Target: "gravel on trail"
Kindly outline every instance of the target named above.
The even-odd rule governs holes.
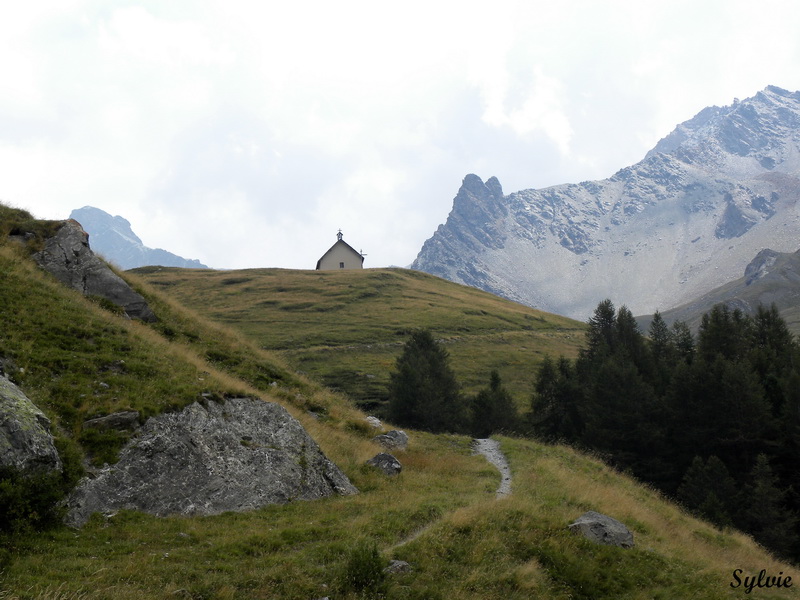
[[[474,439],[473,444],[476,453],[481,454],[494,466],[497,468],[501,475],[501,482],[496,492],[497,499],[511,494],[511,471],[506,458],[500,448],[499,442],[488,438]]]

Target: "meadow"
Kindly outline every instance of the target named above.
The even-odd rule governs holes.
[[[370,439],[376,434],[352,397],[321,384],[326,367],[296,373],[297,352],[308,351],[318,357],[345,353],[344,364],[382,378],[383,372],[365,370],[358,355],[343,352],[347,345],[399,344],[408,328],[428,326],[445,339],[465,388],[483,385],[484,370],[496,365],[522,398],[531,372],[527,359],[580,347],[582,325],[407,271],[365,272],[360,279],[338,274],[329,280],[314,273],[266,271],[263,279],[283,292],[246,294],[235,286],[255,285],[257,281],[222,282],[246,276],[239,273],[166,273],[165,277],[209,277],[227,298],[205,291],[207,311],[182,296],[180,283],[124,274],[147,298],[160,320],[152,325],[127,320],[106,303],[68,290],[40,271],[17,245],[0,245],[0,356],[13,379],[52,420],[57,438],[89,463],[113,462],[126,436],[98,439],[85,435],[84,420],[118,410],[139,410],[143,417],[178,410],[205,394],[218,398],[246,394],[285,405],[360,490],[359,495],[270,506],[250,512],[201,517],[158,518],[129,511],[94,516],[81,530],[61,527],[3,537],[0,558],[0,600],[42,600],[156,598],[229,599],[240,598],[444,598],[505,599],[538,597],[559,599],[740,598],[744,592],[730,586],[735,568],[752,575],[762,570],[800,575],[795,566],[777,561],[746,536],[699,521],[651,489],[608,467],[600,460],[563,446],[499,436],[513,473],[512,495],[496,500],[499,474],[483,457],[473,454],[470,437],[409,431],[409,449],[397,453],[404,471],[390,479],[364,463],[381,449]],[[566,526],[588,509],[603,512],[628,524],[637,544],[630,550],[595,545],[570,533]],[[352,565],[363,547],[376,549],[380,567],[393,558],[410,562],[413,571],[385,577],[378,589],[352,582]],[[382,284],[404,291],[384,295],[388,304],[368,310],[358,297]],[[760,599],[797,597],[795,587],[754,591]],[[256,301],[277,303],[259,318],[251,306]],[[393,353],[387,352],[380,364],[391,366]],[[339,292],[325,285],[332,280],[339,284]]]

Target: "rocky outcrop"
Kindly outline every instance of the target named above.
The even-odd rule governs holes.
[[[600,544],[617,546],[623,548],[630,548],[634,546],[633,535],[624,524],[617,520],[597,512],[589,511],[584,514],[568,527],[573,533],[581,535],[594,542]]]
[[[37,263],[64,284],[87,295],[102,297],[122,308],[129,317],[149,322],[155,321],[156,317],[142,296],[130,288],[130,286],[110,269],[107,264],[94,254],[89,245],[88,236],[79,223],[73,220],[67,220],[58,230],[55,235],[45,240],[44,249],[33,255]]]
[[[162,249],[155,249],[145,246],[139,237],[133,232],[130,222],[120,216],[113,216],[100,209],[88,206],[71,211],[70,218],[76,220],[90,236],[93,250],[120,268],[125,270],[150,265],[187,268],[209,268],[195,259],[187,259]]]
[[[47,418],[19,388],[5,377],[0,376],[0,466],[11,467],[27,471],[42,471],[61,470],[61,462],[50,431],[50,422]]]
[[[763,278],[769,274],[770,269],[776,262],[781,254],[770,249],[763,249],[747,266],[744,275],[745,281],[745,285],[749,286],[758,280]]]
[[[104,468],[96,477],[82,480],[69,499],[67,523],[76,526],[83,525],[92,513],[131,509],[159,516],[176,514],[191,515],[206,515],[255,509],[264,505],[321,498],[335,494],[355,494],[357,490],[343,473],[327,458],[297,420],[279,405],[252,398],[233,398],[221,403],[193,404],[178,413],[165,414],[149,419],[121,452],[119,463]]]
[[[795,252],[800,231],[800,161],[800,93],[770,87],[753,97],[726,107],[702,110],[695,118],[680,125],[638,163],[622,169],[607,179],[524,190],[504,196],[495,178],[484,183],[475,175],[466,175],[446,221],[424,244],[411,267],[463,284],[470,285],[534,307],[580,319],[588,319],[598,302],[607,297],[639,314],[664,311],[690,301],[739,276],[753,256],[766,246],[780,252]]]

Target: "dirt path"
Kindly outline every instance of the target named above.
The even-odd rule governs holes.
[[[491,439],[474,439],[472,443],[475,453],[483,455],[491,464],[497,468],[501,475],[501,482],[496,492],[497,499],[507,496],[511,493],[511,472],[505,456],[500,449],[499,442]],[[438,520],[420,528],[404,539],[390,547],[385,552],[389,552],[414,540],[424,533],[438,521]]]
[[[483,439],[474,439],[473,444],[476,453],[481,454],[494,466],[497,468],[501,475],[501,482],[496,492],[497,499],[511,494],[511,471],[505,456],[500,449],[499,443],[495,440],[485,438]]]

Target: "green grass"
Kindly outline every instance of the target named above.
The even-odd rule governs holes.
[[[355,549],[366,543],[378,547],[385,563],[392,557],[410,562],[414,571],[389,577],[387,598],[461,598],[477,599],[568,598],[614,599],[737,598],[743,593],[729,588],[733,568],[791,573],[794,568],[774,561],[745,536],[720,532],[678,510],[651,490],[570,449],[507,438],[501,439],[515,476],[512,496],[499,500],[493,499],[499,476],[482,457],[470,455],[466,438],[414,433],[410,450],[400,457],[406,467],[400,476],[389,479],[355,463],[346,469],[362,491],[359,495],[270,507],[248,513],[199,518],[159,518],[123,511],[110,518],[95,517],[80,532],[64,529],[31,537],[23,554],[6,570],[5,583],[11,598],[35,598],[50,588],[73,594],[83,591],[86,598],[273,598],[358,597],[332,594]],[[594,545],[568,532],[567,525],[586,510],[598,510],[628,523],[634,531],[636,546],[629,550]],[[759,590],[758,598],[797,598],[791,590]],[[422,527],[422,534],[406,544],[397,545]]]
[[[389,376],[410,330],[426,327],[447,346],[457,377],[468,395],[488,385],[490,371],[497,370],[506,386],[524,411],[532,394],[533,373],[545,355],[574,356],[583,340],[584,325],[560,316],[544,313],[469,287],[458,285],[421,272],[402,269],[380,269],[334,272],[258,269],[225,272],[148,267],[134,270],[136,275],[213,321],[233,327],[265,349],[278,352],[288,364],[332,388],[344,392],[365,408],[372,408],[386,400]]]
[[[732,570],[782,572],[800,577],[795,566],[777,562],[743,535],[720,531],[683,513],[655,492],[570,449],[501,437],[514,475],[512,496],[495,500],[500,475],[481,457],[471,455],[469,437],[411,432],[409,450],[397,454],[405,469],[392,479],[363,464],[381,449],[369,440],[374,434],[346,396],[332,392],[291,370],[284,357],[259,347],[249,336],[214,323],[181,306],[171,295],[179,285],[142,286],[160,321],[153,326],[131,321],[60,285],[36,268],[16,245],[0,246],[0,355],[22,389],[52,420],[62,446],[107,459],[121,440],[95,439],[82,428],[84,419],[118,410],[137,409],[145,416],[179,408],[203,395],[250,394],[284,404],[360,490],[359,495],[265,507],[257,511],[198,518],[158,518],[126,511],[108,517],[96,516],[80,531],[62,527],[7,539],[0,579],[0,600],[30,599],[221,598],[281,598],[356,597],[357,590],[335,592],[350,559],[359,547],[375,545],[385,562],[394,557],[412,563],[414,571],[388,578],[387,598],[665,598],[739,598],[743,592],[729,588]],[[438,312],[447,327],[437,330],[455,357],[458,346],[477,371],[498,358],[486,359],[487,349],[524,346],[534,353],[568,345],[568,335],[583,339],[577,326],[501,300],[488,298],[478,309],[473,291],[445,287],[429,276],[394,270],[378,282],[402,287],[372,317],[380,322],[345,325],[332,319],[320,324],[321,335],[363,346],[366,339],[397,343],[411,325],[436,323],[426,310]],[[590,508],[613,516],[633,527],[637,546],[629,551],[598,547],[572,536],[565,527]],[[349,277],[331,278],[342,290],[319,288],[318,274],[275,273],[274,294],[287,294],[296,281],[306,281],[292,297],[258,299],[300,305],[313,301],[308,286],[316,285],[320,298],[346,293]],[[307,318],[313,307],[284,310],[283,329],[309,337],[308,351],[321,347]],[[221,290],[258,284],[258,277],[244,283],[245,273],[213,274]],[[520,382],[528,376],[526,355],[498,352]],[[380,271],[352,276],[353,294],[365,294]],[[758,591],[758,598],[797,597],[793,589]],[[346,351],[345,342],[318,352],[317,357]],[[384,309],[407,315],[388,324]],[[461,321],[470,330],[452,330]],[[431,301],[435,294],[453,299]]]

